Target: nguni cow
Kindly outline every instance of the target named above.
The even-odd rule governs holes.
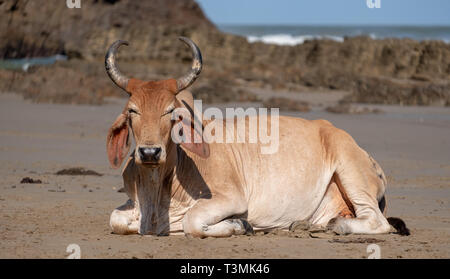
[[[130,130],[133,135],[136,147],[127,160],[122,173],[128,201],[113,211],[110,218],[110,225],[114,233],[121,234],[135,233],[157,235],[184,234],[196,237],[226,237],[260,230],[287,229],[293,222],[302,221],[327,228],[339,234],[375,234],[388,233],[393,229],[390,224],[408,234],[407,228],[400,219],[385,217],[386,199],[386,178],[381,168],[369,154],[358,146],[351,136],[325,120],[309,120],[279,116],[279,150],[272,154],[262,154],[259,148],[262,143],[219,143],[202,141],[200,130],[194,128],[191,121],[184,121],[191,116],[195,118],[192,108],[193,98],[191,93],[184,90],[194,82],[203,67],[200,49],[189,38],[179,37],[192,50],[193,64],[189,72],[181,78],[158,81],[144,81],[125,77],[116,66],[115,56],[119,47],[129,43],[119,40],[111,45],[105,57],[106,71],[114,83],[129,94],[128,102],[109,130],[107,138],[107,153],[112,168],[119,168],[127,155],[131,145]],[[200,142],[186,140],[178,144],[172,140],[171,131],[175,125],[181,125],[180,133],[200,138]],[[192,113],[188,115],[172,117],[176,108],[187,108]],[[224,130],[235,128],[227,126],[230,122],[223,122]],[[249,121],[250,116],[235,121]]]

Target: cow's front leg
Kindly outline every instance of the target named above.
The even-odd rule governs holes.
[[[233,199],[217,196],[207,200],[201,200],[187,212],[183,220],[183,229],[186,235],[203,238],[206,237],[228,237],[232,235],[241,235],[252,231],[250,224],[246,221],[242,219],[230,218],[231,216],[244,214],[247,210],[246,203],[241,199]]]
[[[110,226],[114,234],[133,234],[137,233],[140,225],[139,219],[140,215],[138,210],[136,207],[134,202],[130,199],[127,202],[113,211],[110,217]]]

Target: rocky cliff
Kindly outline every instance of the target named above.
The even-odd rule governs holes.
[[[130,76],[146,79],[155,79],[175,77],[183,73],[190,62],[189,50],[176,38],[181,35],[191,37],[202,50],[205,65],[202,76],[193,88],[195,93],[210,102],[253,98],[237,88],[244,86],[269,87],[275,89],[302,91],[305,87],[350,90],[354,93],[349,101],[397,104],[450,105],[450,45],[437,41],[418,42],[406,39],[394,39],[374,40],[366,37],[346,38],[343,43],[326,40],[312,40],[296,46],[280,46],[257,43],[249,44],[245,38],[222,33],[207,19],[198,5],[192,0],[155,0],[143,1],[121,0],[81,0],[81,9],[68,9],[65,1],[55,0],[2,0],[0,6],[0,58],[16,58],[52,55],[58,53],[67,55],[70,60],[53,66],[33,69],[28,73],[5,71],[0,71],[0,89],[21,92],[37,101],[49,101],[83,103],[100,103],[103,96],[123,94],[108,81],[103,66],[103,58],[108,45],[118,39],[129,40],[130,46],[121,48],[119,62],[123,72]]]

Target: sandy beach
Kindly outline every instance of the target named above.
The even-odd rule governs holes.
[[[388,203],[388,216],[402,217],[412,232],[410,236],[389,235],[356,235],[344,236],[317,234],[305,237],[282,232],[216,239],[196,239],[179,236],[162,237],[131,235],[125,236],[112,234],[108,224],[111,211],[126,200],[126,195],[117,191],[122,187],[121,171],[110,169],[106,155],[105,144],[107,129],[121,110],[126,99],[110,98],[103,106],[50,104],[37,104],[25,101],[18,94],[0,94],[0,140],[1,144],[0,171],[2,178],[0,185],[0,258],[64,258],[68,256],[65,248],[72,243],[80,245],[82,258],[368,258],[367,246],[371,243],[379,244],[382,258],[449,258],[450,251],[450,112],[448,108],[430,107],[371,105],[384,113],[355,115],[327,113],[321,105],[314,106],[314,100],[308,100],[313,106],[311,112],[281,112],[286,114],[309,119],[327,119],[336,126],[347,131],[380,163],[388,179],[387,199]],[[103,176],[55,175],[60,169],[79,167],[98,172]],[[37,184],[20,183],[24,177],[42,181]],[[252,104],[234,103],[225,106],[247,106]],[[332,101],[333,97],[324,93],[324,99]]]

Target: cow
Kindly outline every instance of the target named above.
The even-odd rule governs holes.
[[[310,120],[279,116],[279,147],[277,152],[270,154],[262,154],[259,148],[262,143],[226,143],[208,142],[201,137],[201,132],[192,125],[197,113],[192,109],[193,97],[187,89],[198,77],[202,68],[202,57],[198,46],[189,38],[179,37],[192,51],[193,61],[190,71],[180,78],[155,81],[146,81],[125,77],[116,66],[116,55],[119,47],[129,43],[121,40],[115,42],[109,47],[105,59],[106,70],[112,81],[129,95],[128,103],[109,129],[107,137],[107,151],[109,162],[113,168],[119,168],[123,161],[127,158],[122,174],[124,187],[128,200],[113,211],[110,217],[110,227],[115,234],[167,235],[183,234],[194,237],[226,237],[276,229],[287,229],[293,223],[299,221],[326,228],[338,234],[380,234],[393,232],[391,223],[405,234],[409,233],[401,220],[385,218],[386,177],[379,165],[367,152],[360,148],[349,134],[325,120]],[[170,133],[177,125],[181,128],[179,132],[201,140],[175,142]],[[187,109],[191,114],[174,116],[176,109]],[[130,132],[135,142],[135,150],[128,156],[132,140]],[[233,129],[226,120],[218,120],[223,122],[224,130]],[[253,115],[233,121],[248,121]],[[208,123],[203,121],[200,130]]]

